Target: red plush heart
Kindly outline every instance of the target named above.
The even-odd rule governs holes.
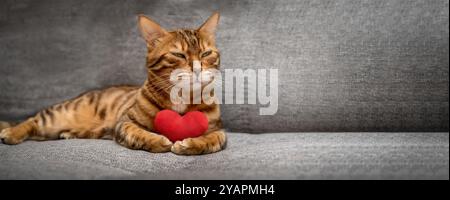
[[[156,131],[161,134],[165,136],[173,142],[185,139],[186,138],[192,138],[197,137],[203,134],[208,128],[208,120],[206,116],[202,112],[196,111],[187,112],[184,116],[180,116],[177,112],[170,110],[162,110],[156,114],[154,121],[154,126]]]

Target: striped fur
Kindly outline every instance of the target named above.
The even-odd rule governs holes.
[[[179,30],[168,32],[145,16],[139,16],[140,29],[147,44],[148,49],[147,56],[147,65],[148,78],[142,86],[116,86],[105,89],[89,91],[74,98],[47,108],[39,112],[34,116],[14,126],[4,122],[0,122],[0,137],[5,144],[18,144],[28,139],[33,140],[67,139],[76,138],[110,138],[122,145],[131,149],[140,149],[152,152],[164,152],[171,151],[177,154],[187,155],[212,153],[223,149],[226,143],[226,137],[222,128],[219,105],[193,104],[186,105],[177,112],[183,113],[196,110],[205,113],[209,120],[209,128],[205,134],[196,138],[189,138],[174,144],[165,137],[154,132],[153,125],[153,120],[157,112],[163,109],[171,109],[175,106],[170,101],[169,93],[172,86],[168,79],[171,71],[182,68],[192,70],[193,60],[199,60],[202,64],[202,68],[218,68],[220,63],[220,54],[215,46],[214,33],[218,18],[217,13],[212,16],[197,30]]]

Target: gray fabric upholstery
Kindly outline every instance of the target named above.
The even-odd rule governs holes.
[[[226,150],[218,153],[199,156],[178,156],[172,153],[154,154],[143,151],[135,151],[124,148],[109,140],[64,140],[40,142],[29,141],[16,146],[0,145],[0,179],[137,179],[449,179],[449,133],[326,133],[284,133],[260,134],[228,133],[229,142]]]
[[[168,29],[199,26],[215,9],[222,13],[217,39],[221,55],[222,69],[264,69],[279,68],[279,110],[274,116],[258,116],[260,105],[222,105],[223,122],[227,131],[267,133],[256,135],[241,133],[229,133],[228,149],[215,154],[185,157],[170,153],[154,154],[142,151],[133,151],[106,140],[66,140],[39,142],[30,141],[14,146],[0,144],[0,179],[262,179],[449,179],[449,2],[445,0],[286,0],[282,1],[232,0],[228,1],[192,0],[115,1],[111,0],[81,1],[71,0],[13,0],[0,1],[0,120],[19,120],[32,115],[42,108],[75,96],[87,90],[120,84],[141,84],[144,80],[145,45],[137,30],[137,14],[146,14]],[[307,131],[317,133],[299,133]]]
[[[45,107],[74,96],[86,90],[117,84],[141,84],[145,78],[144,67],[145,46],[137,31],[136,24],[136,15],[143,12],[169,29],[198,26],[216,9],[222,13],[217,42],[222,52],[222,68],[279,68],[279,110],[275,116],[258,116],[258,105],[223,105],[224,124],[230,131],[251,132],[321,131],[448,131],[449,53],[449,2],[445,0],[426,1],[418,0],[382,0],[378,1],[362,0],[318,0],[255,1],[251,0],[227,1],[194,0],[116,1],[42,1],[16,0],[18,1],[0,1],[0,120],[22,119]]]

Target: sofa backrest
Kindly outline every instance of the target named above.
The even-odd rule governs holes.
[[[146,47],[137,30],[136,14],[144,13],[168,29],[199,26],[215,10],[222,12],[217,38],[221,54],[221,69],[278,69],[278,112],[274,115],[260,116],[259,110],[263,105],[222,105],[223,122],[229,131],[256,132],[317,131],[448,131],[449,112],[449,2],[445,0],[428,1],[414,0],[389,0],[373,1],[335,0],[235,1],[183,1],[165,0],[147,2],[139,1],[94,1],[80,2],[75,0],[40,2],[19,0],[0,2],[0,120],[13,120],[22,119],[45,107],[74,96],[86,90],[120,84],[141,84],[145,78],[144,67]]]

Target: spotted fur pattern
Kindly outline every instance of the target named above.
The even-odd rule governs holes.
[[[226,143],[226,136],[222,128],[219,105],[191,104],[181,106],[172,104],[170,100],[169,92],[172,86],[169,80],[169,74],[175,69],[181,68],[191,70],[193,61],[200,61],[203,69],[218,68],[220,64],[220,55],[215,45],[214,34],[219,15],[215,13],[197,30],[179,30],[168,32],[145,16],[139,16],[139,27],[148,47],[147,58],[147,79],[142,86],[117,86],[99,90],[89,91],[74,98],[49,107],[39,112],[34,116],[18,124],[0,123],[0,137],[3,143],[10,144],[18,144],[26,140],[70,139],[74,138],[113,139],[118,143],[131,149],[138,149],[153,152],[166,152],[171,151],[177,154],[190,155],[212,153],[223,149]],[[206,115],[209,121],[208,131],[200,137],[187,139],[173,143],[163,136],[154,131],[153,120],[157,112],[163,109],[173,109],[181,114],[191,111],[201,111]]]

